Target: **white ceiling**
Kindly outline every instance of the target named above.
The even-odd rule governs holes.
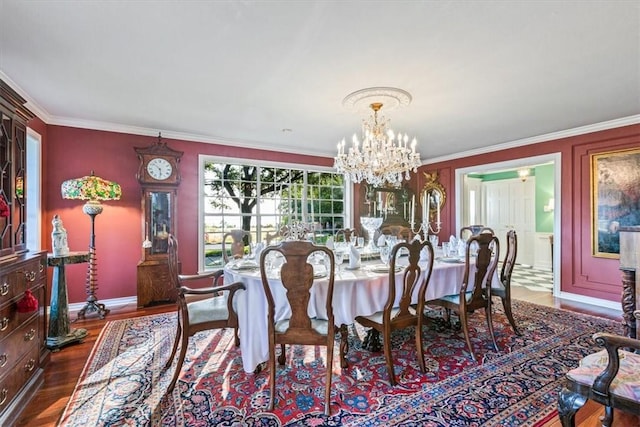
[[[358,131],[363,114],[342,107],[342,98],[359,89],[378,86],[398,87],[412,94],[412,104],[387,112],[393,128],[418,138],[423,161],[448,158],[459,152],[480,151],[483,147],[531,142],[541,135],[595,124],[640,122],[640,1],[116,1],[30,1],[0,0],[0,76],[30,101],[28,105],[48,123],[127,132],[195,140],[328,156],[334,156],[338,141]]]

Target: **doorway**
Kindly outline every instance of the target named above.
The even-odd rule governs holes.
[[[555,153],[546,155],[523,158],[465,168],[455,169],[456,230],[465,225],[482,224],[493,227],[498,236],[504,236],[508,229],[515,228],[518,236],[518,264],[526,265],[551,271],[553,276],[553,296],[560,295],[560,240],[554,236],[560,236],[560,221],[561,153]],[[546,177],[536,176],[536,170],[544,170]]]

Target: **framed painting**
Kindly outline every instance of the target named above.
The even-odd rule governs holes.
[[[619,258],[619,227],[624,226],[635,226],[640,225],[640,149],[629,150],[601,153],[591,155],[591,193],[592,215],[592,251],[594,256],[608,258]]]

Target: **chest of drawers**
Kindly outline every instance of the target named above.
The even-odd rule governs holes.
[[[0,425],[13,425],[26,405],[43,383],[44,368],[49,358],[49,351],[45,348],[46,325],[46,283],[47,265],[46,252],[31,254],[24,254],[6,261],[0,261]],[[26,290],[30,290],[39,303],[36,311],[18,312],[18,302],[24,298]]]

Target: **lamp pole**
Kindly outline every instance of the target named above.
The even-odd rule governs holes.
[[[104,304],[98,302],[96,295],[97,287],[97,264],[95,240],[95,217],[103,211],[103,207],[98,200],[88,200],[83,207],[83,212],[89,216],[91,221],[91,232],[89,250],[89,261],[86,286],[87,298],[85,306],[78,312],[77,319],[84,319],[87,312],[97,312],[100,318],[103,319],[109,311]]]

